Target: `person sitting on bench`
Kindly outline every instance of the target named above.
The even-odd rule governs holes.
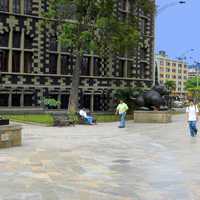
[[[94,119],[90,114],[89,116],[84,108],[79,111],[79,115],[84,118],[85,122],[90,125],[94,125]]]

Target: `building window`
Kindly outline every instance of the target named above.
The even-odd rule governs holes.
[[[20,32],[14,31],[13,34],[13,48],[20,48],[21,34]]]
[[[2,34],[0,32],[0,47],[8,47],[9,33],[6,32]]]
[[[57,74],[57,55],[53,54],[50,54],[50,58],[49,69],[49,74]]]
[[[173,75],[172,78],[175,79],[176,79],[176,75]]]
[[[170,62],[167,62],[166,65],[169,66],[171,65]]]
[[[9,10],[9,0],[0,0],[0,11],[3,11],[8,12]]]
[[[24,0],[24,13],[26,14],[30,14],[28,15],[32,14],[32,0]]]
[[[20,0],[13,0],[13,13],[20,13]]]
[[[30,35],[26,35],[25,33],[24,42],[24,49],[32,49],[33,39]]]
[[[24,94],[24,106],[32,106],[34,102],[33,101],[33,94]]]
[[[8,51],[6,50],[0,50],[0,71],[3,72],[7,72],[8,70]]]
[[[73,60],[72,56],[66,55],[62,55],[61,60],[61,74],[65,75],[69,75],[67,74],[71,75],[73,70],[73,62],[72,58]]]
[[[127,9],[127,0],[120,0],[119,3],[119,8],[122,10],[126,11]]]
[[[175,73],[176,71],[176,69],[172,69],[172,72]]]
[[[123,12],[121,12],[117,15],[119,16],[119,20],[122,21],[126,21],[127,17],[127,14]]]
[[[101,59],[96,57],[94,59],[94,76],[100,76],[101,75],[100,71],[101,67]]]
[[[88,76],[90,75],[90,62],[91,58],[89,57],[83,57],[81,67],[81,75]]]
[[[164,61],[160,61],[160,65],[163,66],[164,65]]]
[[[124,77],[125,61],[126,60],[119,60],[119,77]]]
[[[145,48],[141,48],[140,51],[140,58],[143,60],[145,60],[147,55],[147,49]]]
[[[13,51],[12,58],[12,72],[20,72],[20,52],[16,51]]]
[[[8,106],[8,102],[9,94],[0,94],[0,106]]]
[[[132,70],[133,64],[133,62],[132,61],[128,61],[127,64],[127,76],[128,78],[132,78],[133,76]]]
[[[21,94],[12,94],[12,106],[17,107],[21,106],[20,105],[20,100]]]
[[[24,73],[31,73],[32,71],[32,53],[28,52],[25,52],[24,55]]]
[[[50,39],[50,51],[57,51],[57,37],[55,36],[51,36]]]
[[[172,63],[172,66],[176,67],[176,63]]]
[[[69,99],[69,95],[65,94],[62,94],[61,97],[61,109],[67,109],[68,107]]]
[[[94,106],[93,110],[96,111],[101,111],[102,110],[101,107],[101,95],[99,94],[95,94],[94,97]]]
[[[141,34],[144,35],[146,33],[147,21],[146,19],[141,19]]]
[[[82,98],[82,106],[81,104],[82,107],[90,110],[91,100],[91,95],[87,94],[84,94]]]

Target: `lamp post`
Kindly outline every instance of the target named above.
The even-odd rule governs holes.
[[[157,12],[157,16],[167,9],[174,6],[181,4],[185,4],[188,2],[184,1],[173,1],[173,2],[165,4],[165,5],[159,8],[158,8]]]

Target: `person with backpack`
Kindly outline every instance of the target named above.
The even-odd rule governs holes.
[[[196,136],[198,131],[197,129],[198,115],[199,111],[197,105],[194,104],[193,100],[189,100],[189,105],[186,109],[186,119],[188,123],[190,131],[190,135],[193,137],[195,137]]]

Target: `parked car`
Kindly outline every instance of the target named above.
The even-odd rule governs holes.
[[[173,107],[178,108],[183,108],[184,106],[184,102],[182,101],[174,101],[173,103]]]

